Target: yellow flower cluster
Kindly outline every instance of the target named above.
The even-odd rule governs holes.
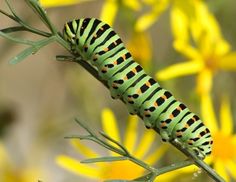
[[[0,140],[0,181],[3,182],[13,182],[17,181],[24,182],[31,182],[35,180],[36,179],[40,179],[41,174],[38,173],[40,173],[39,170],[36,169],[31,166],[32,167],[26,166],[17,166],[12,159],[12,157],[10,156],[4,143]]]
[[[159,19],[162,14],[168,10],[170,17],[171,30],[173,35],[173,47],[186,61],[174,64],[159,71],[155,75],[158,80],[166,80],[183,76],[192,75],[196,75],[196,89],[201,105],[201,110],[202,118],[211,131],[214,141],[212,154],[206,161],[213,166],[216,171],[228,181],[230,181],[230,177],[236,180],[236,135],[233,130],[233,120],[229,100],[225,95],[221,102],[219,123],[217,121],[211,97],[214,77],[221,71],[232,71],[236,70],[236,52],[232,51],[230,44],[224,38],[221,32],[220,27],[216,19],[209,9],[204,1],[198,0],[105,0],[102,7],[100,18],[109,24],[113,25],[116,17],[122,7],[126,7],[131,11],[139,14],[134,23],[134,36],[128,41],[127,45],[133,56],[145,67],[149,68],[152,57],[152,48],[149,34],[147,30]],[[131,179],[142,174],[144,171],[129,163],[124,162],[120,162],[109,164],[97,165],[92,168],[81,164],[74,159],[66,156],[59,156],[56,161],[66,168],[78,174],[97,179],[109,179],[119,177]],[[137,129],[136,118],[130,117],[128,123],[124,144],[127,148],[137,156],[151,164],[155,163],[165,151],[167,147],[162,146],[151,155],[144,157],[155,137],[153,134],[149,134],[145,132],[138,146],[134,147],[135,142],[137,139]],[[112,113],[110,110],[105,109],[102,113],[103,126],[106,133],[118,141],[121,141],[119,131]],[[84,2],[87,0],[41,0],[41,3],[46,7],[67,5]],[[73,141],[73,144],[85,157],[100,156],[77,141]],[[193,168],[190,167],[165,174],[165,181],[169,181],[173,176],[177,176],[184,173],[193,172]],[[128,168],[132,168],[136,174],[123,172]],[[120,173],[122,168],[122,176]]]

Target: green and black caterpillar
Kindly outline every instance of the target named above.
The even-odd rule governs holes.
[[[143,120],[147,128],[157,128],[163,141],[177,140],[178,142],[194,151],[200,158],[203,158],[211,153],[211,150],[213,141],[209,130],[203,123],[198,116],[191,112],[185,105],[174,98],[170,92],[160,87],[158,83],[150,76],[146,74],[142,67],[138,63],[134,61],[131,55],[124,45],[120,38],[109,25],[95,18],[85,18],[76,20],[66,23],[63,32],[64,39],[70,43],[71,47],[71,52],[76,56],[80,56],[91,64],[97,68],[100,78],[108,83],[112,98],[117,99],[122,99],[126,104],[130,114],[138,114]]]

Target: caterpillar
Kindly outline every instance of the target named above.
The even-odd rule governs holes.
[[[182,103],[176,100],[170,92],[160,87],[160,86],[152,77],[148,75],[140,65],[134,61],[131,54],[125,47],[121,39],[109,25],[95,18],[84,18],[70,21],[66,23],[63,30],[63,38],[71,45],[71,53],[76,56],[80,56],[97,69],[100,79],[106,81],[109,87],[112,99],[122,99],[127,106],[127,108],[130,114],[137,114],[143,119],[144,123],[147,128],[155,128],[158,130],[163,141],[168,141],[175,140],[184,146],[195,152],[197,156],[203,159],[211,153],[213,141],[209,130],[203,123],[198,116],[193,113]]]

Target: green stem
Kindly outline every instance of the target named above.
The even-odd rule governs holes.
[[[31,5],[29,6],[33,8],[33,10],[35,10],[37,14],[44,23],[50,30],[55,36],[57,34],[57,30],[53,24],[51,22],[47,15],[45,10],[40,6],[42,5],[40,5],[38,0],[26,0],[27,4]]]
[[[0,14],[1,13],[13,20],[21,25],[27,29],[25,30],[31,31],[29,32],[35,33],[42,36],[47,37],[51,36],[52,35],[48,33],[34,28],[30,26],[20,18],[17,15],[15,11],[11,6],[8,0],[5,0],[6,3],[8,7],[13,15],[13,16],[9,14],[2,10],[0,10]]]
[[[19,39],[15,37],[10,36],[5,33],[4,34],[1,30],[0,32],[0,36],[1,36],[9,40],[17,43],[24,44],[32,46],[34,45],[34,41],[25,40],[23,39]]]
[[[196,165],[201,168],[208,173],[209,176],[217,182],[224,182],[225,180],[219,175],[214,171],[216,170],[214,170],[202,160],[198,158],[195,154],[195,153],[190,150],[184,148],[178,143],[174,141],[171,141],[170,143],[185,154],[187,156],[193,160],[195,164]]]
[[[11,27],[3,29],[0,30],[1,31],[5,33],[11,33],[19,31],[26,31],[40,35],[40,36],[49,37],[51,36],[51,34],[43,31],[37,30],[32,29],[24,26],[14,26],[16,27]]]
[[[138,165],[143,167],[145,169],[153,173],[158,174],[159,170],[159,169],[154,168],[150,166],[146,163],[139,159],[133,156],[129,155],[130,156],[126,156],[130,159],[129,160]]]
[[[160,168],[159,169],[157,176],[162,174],[168,172],[182,168],[190,165],[194,164],[194,161],[189,159],[187,160],[172,164],[169,166],[167,166]]]

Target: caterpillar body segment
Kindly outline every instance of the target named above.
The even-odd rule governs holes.
[[[146,101],[147,97],[159,86],[152,77],[149,76],[145,74],[143,74],[137,81],[137,83],[136,83],[127,89],[123,96],[123,99],[127,106],[128,110],[130,114],[137,114],[140,109],[142,104]]]
[[[118,68],[122,68],[127,65],[127,63],[133,60],[130,54],[126,49],[121,49],[123,50],[117,50],[116,52],[120,51],[119,52],[119,54],[112,54],[108,59],[107,57],[106,61],[102,62],[101,63],[98,67],[99,72],[99,76],[104,80],[108,80],[116,73]]]
[[[131,55],[124,45],[120,38],[109,25],[95,18],[85,18],[83,19],[74,20],[65,24],[63,31],[64,38],[71,46],[71,53],[76,56],[80,56],[90,64],[97,68],[100,79],[105,80],[109,87],[112,98],[117,99],[122,99],[126,104],[130,114],[138,114],[143,120],[147,128],[156,128],[159,132],[163,141],[177,140],[179,142],[184,146],[195,152],[200,158],[203,158],[211,153],[211,150],[213,141],[209,130],[198,117],[193,113],[183,104],[175,99],[170,92],[160,87],[158,83],[144,71],[142,67],[138,63],[134,61]]]

